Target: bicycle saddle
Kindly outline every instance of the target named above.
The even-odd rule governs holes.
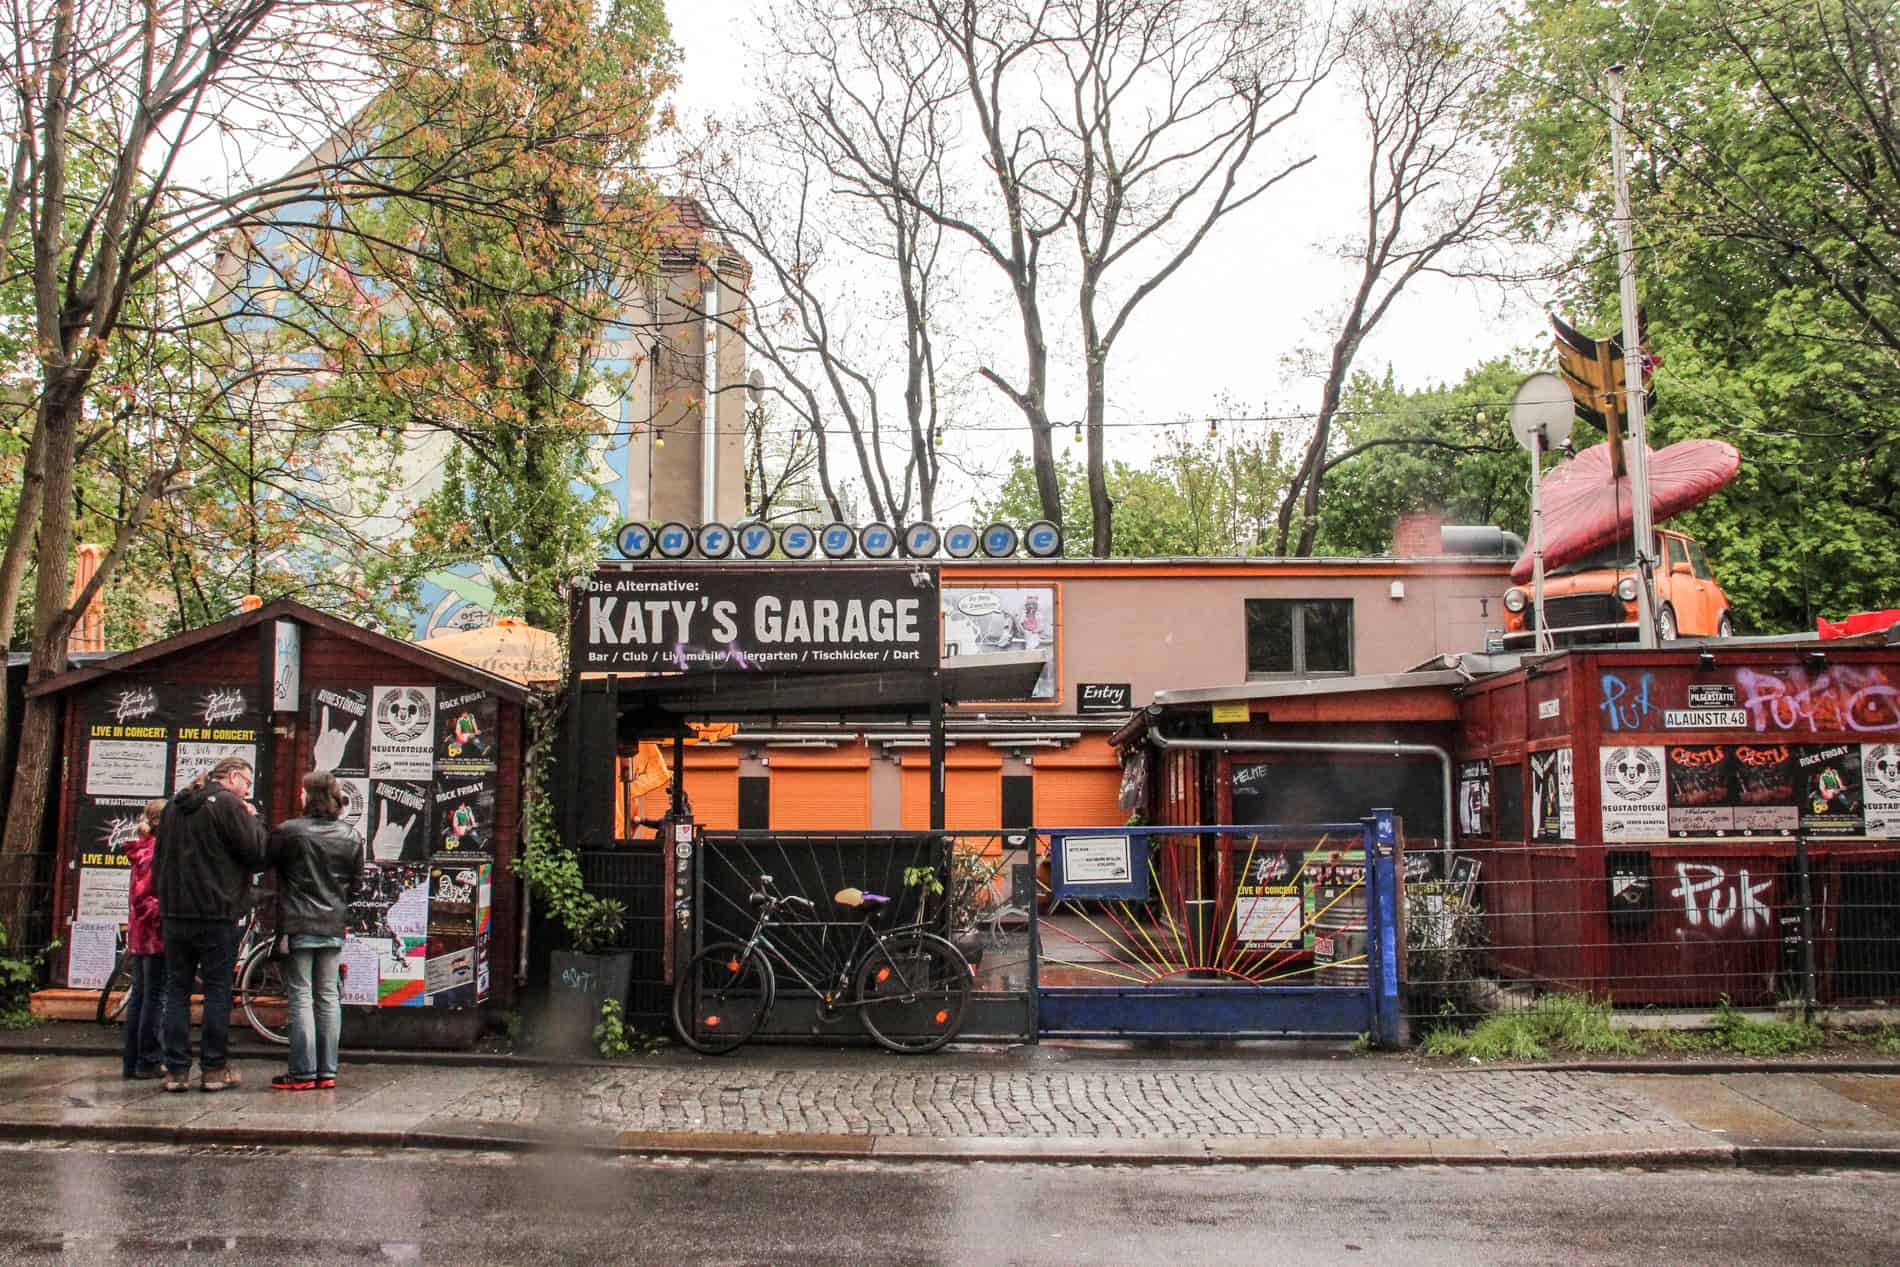
[[[843,889],[834,894],[834,903],[849,908],[858,908],[870,905],[881,905],[891,900],[886,896],[866,892],[858,888],[853,887]]]

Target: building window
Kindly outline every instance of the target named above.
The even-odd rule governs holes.
[[[1248,678],[1350,674],[1353,670],[1352,635],[1352,599],[1249,599],[1245,601]]]

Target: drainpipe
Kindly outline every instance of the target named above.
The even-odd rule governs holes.
[[[1318,752],[1433,756],[1439,761],[1442,773],[1442,807],[1445,834],[1441,846],[1448,868],[1450,859],[1454,801],[1452,757],[1448,751],[1435,745],[1415,743],[1376,743],[1372,742],[1191,739],[1171,738],[1151,729],[1148,734],[1149,741],[1162,751],[1183,750],[1237,752]]]
[[[717,357],[716,332],[720,298],[718,263],[716,258],[708,264],[708,279],[703,289],[702,301],[705,314],[703,335],[704,351],[703,394],[701,438],[701,468],[700,522],[704,524],[716,522],[717,460],[717,416],[719,380]]]

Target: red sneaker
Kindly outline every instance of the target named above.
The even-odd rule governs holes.
[[[334,1089],[336,1085],[336,1078],[333,1076],[319,1076],[315,1082],[316,1089]]]
[[[270,1085],[273,1090],[284,1091],[299,1091],[315,1089],[318,1081],[312,1075],[299,1075],[286,1073],[273,1077]]]

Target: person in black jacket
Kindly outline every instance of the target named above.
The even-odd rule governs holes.
[[[344,803],[343,790],[332,772],[317,769],[303,776],[304,816],[282,823],[269,835],[266,854],[276,873],[279,907],[278,936],[288,936],[290,956],[285,968],[289,1016],[289,1059],[287,1072],[272,1078],[272,1088],[291,1091],[335,1088],[341,1015],[338,963],[348,924],[349,905],[362,885],[364,841],[354,829],[339,819]]]
[[[214,1092],[241,1084],[238,1071],[227,1064],[227,1046],[239,921],[249,908],[252,874],[262,866],[265,833],[249,798],[254,780],[250,763],[234,756],[222,759],[172,799],[162,813],[156,835],[154,874],[165,948],[166,982],[161,1027],[166,1091],[186,1091],[190,1069],[190,1004],[194,976],[203,982],[203,1020],[199,1058],[203,1091]]]

